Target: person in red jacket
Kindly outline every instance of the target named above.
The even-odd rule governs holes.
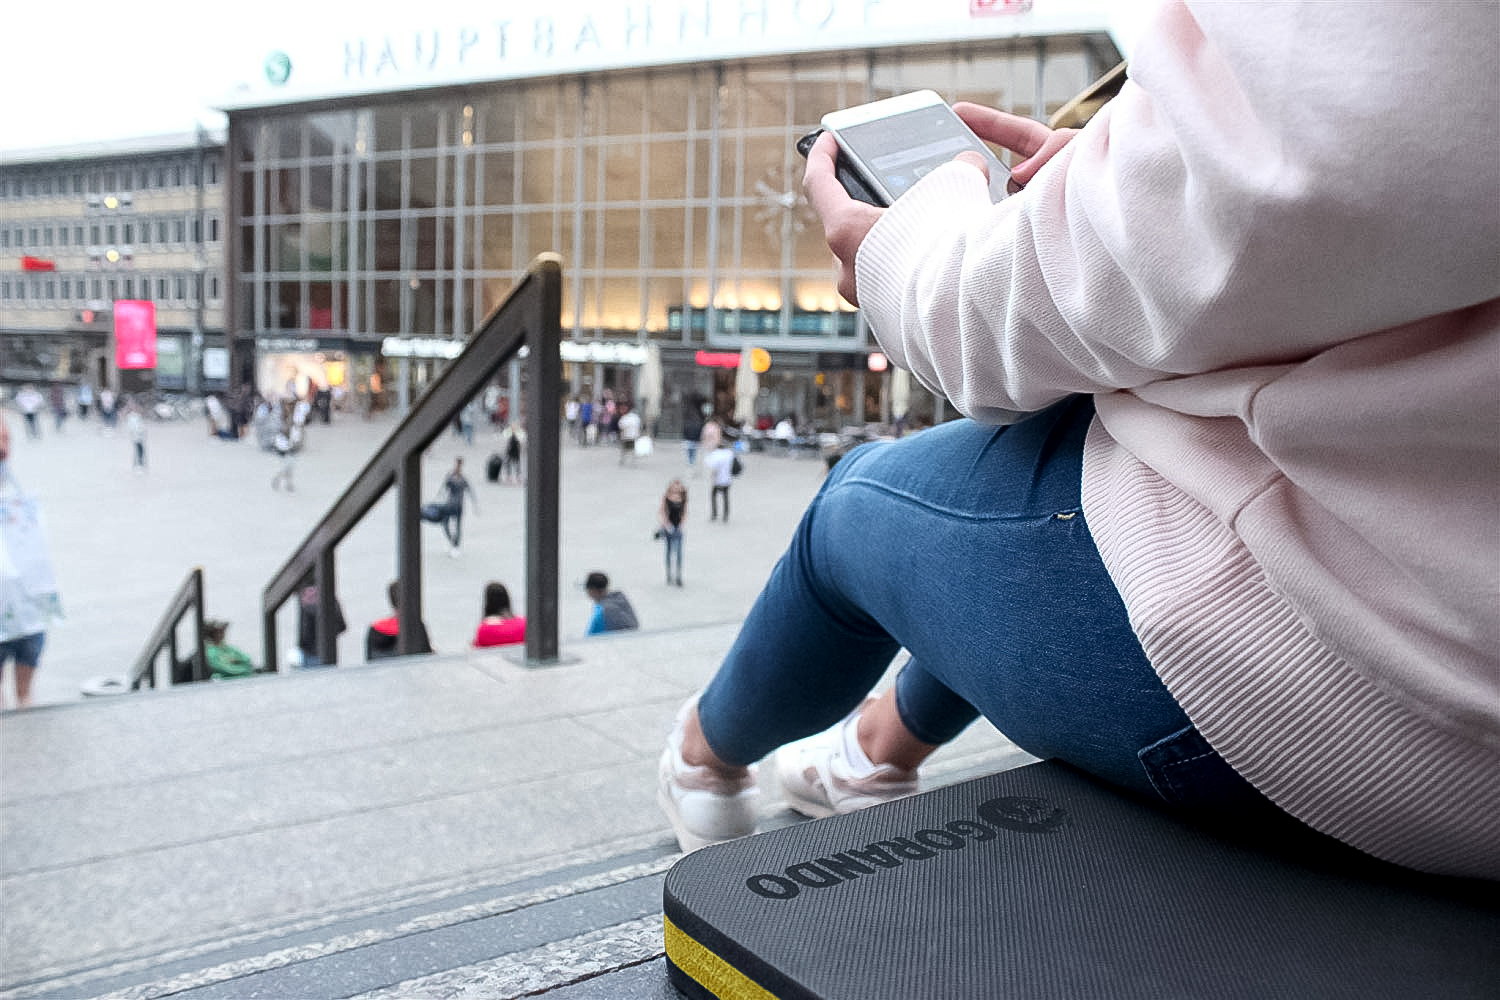
[[[525,642],[526,619],[513,613],[507,588],[502,583],[491,581],[484,587],[483,608],[483,617],[477,628],[473,641],[473,647],[480,648],[513,645]]]
[[[367,631],[365,644],[367,661],[398,656],[400,590],[399,581],[392,580],[388,585],[387,592],[392,611],[391,615],[373,622]],[[413,626],[416,636],[415,654],[427,654],[433,652],[424,623],[419,620]]]

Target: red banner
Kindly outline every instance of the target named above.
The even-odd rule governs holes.
[[[21,258],[22,270],[26,272],[52,272],[56,270],[56,265],[54,261],[40,258],[30,255],[26,255]]]
[[[114,305],[115,362],[118,369],[150,369],[155,367],[157,362],[155,305],[152,301],[129,300],[115,300]]]
[[[699,349],[695,353],[695,361],[697,365],[709,367],[738,368],[741,356],[739,352],[714,352]]]
[[[971,17],[1029,13],[1032,8],[1034,0],[970,0],[970,13]]]

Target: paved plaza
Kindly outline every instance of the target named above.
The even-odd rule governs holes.
[[[60,433],[46,419],[41,440],[28,440],[18,414],[7,412],[13,438],[12,472],[43,504],[66,617],[51,630],[33,694],[38,704],[77,700],[84,683],[102,676],[123,676],[175,590],[194,566],[204,567],[207,613],[230,621],[229,641],[261,660],[260,599],[262,588],[396,424],[394,414],[379,414],[369,421],[336,413],[331,425],[313,424],[296,463],[294,493],[272,490],[278,459],[248,439],[237,442],[216,441],[199,421],[150,421],[147,473],[131,472],[131,446],[122,430],[107,436],[97,420],[69,420]],[[563,445],[562,461],[560,643],[582,635],[591,607],[580,583],[591,570],[603,570],[630,599],[647,631],[741,620],[824,474],[817,459],[753,454],[732,488],[733,515],[727,525],[708,521],[709,487],[700,467],[689,469],[681,441],[663,441],[652,456],[621,463],[614,447]],[[427,452],[423,467],[424,499],[434,499],[455,457],[462,457],[479,501],[464,517],[462,555],[450,558],[439,526],[424,525],[424,620],[438,652],[458,652],[467,646],[480,616],[481,590],[489,579],[506,583],[517,608],[524,608],[524,488],[485,482],[484,461],[499,445],[500,434],[485,426],[470,445],[446,432]],[[396,572],[394,490],[338,549],[339,594],[349,627],[338,643],[341,664],[361,662],[366,625],[387,614],[385,588]],[[683,476],[689,488],[683,589],[665,586],[662,544],[651,539],[659,497],[672,476]],[[295,642],[295,613],[289,604],[277,621],[282,650]]]

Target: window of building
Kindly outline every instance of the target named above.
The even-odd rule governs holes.
[[[173,242],[179,244],[186,244],[186,220],[180,217],[173,221],[172,231],[173,235]]]
[[[54,229],[50,226],[45,226],[42,231],[43,237],[43,245],[47,247],[53,246],[54,240]]]
[[[70,229],[67,225],[58,226],[58,241],[60,246],[69,246]]]
[[[25,279],[18,279],[16,285],[16,300],[25,300],[26,298],[27,284]]]
[[[112,302],[119,300],[119,281],[115,278],[110,278],[106,281],[108,296],[108,300]]]
[[[126,299],[135,299],[135,282],[133,277],[127,277],[123,279],[123,297]]]
[[[163,302],[167,301],[168,295],[168,281],[165,276],[161,276],[156,279],[156,299]]]
[[[208,242],[212,243],[216,243],[220,242],[220,219],[216,216],[211,216],[208,220]]]
[[[214,303],[218,303],[221,298],[221,282],[218,273],[210,273],[208,276],[208,300]]]
[[[158,220],[156,224],[156,242],[159,244],[164,244],[168,242],[168,222],[165,220]]]
[[[180,188],[184,186],[185,172],[183,163],[179,161],[173,164],[171,173],[172,179],[172,187],[176,188]]]
[[[218,157],[214,156],[210,156],[205,158],[205,167],[207,175],[207,183],[210,185],[216,185],[220,183],[220,165]]]
[[[80,224],[74,226],[73,231],[73,241],[74,245],[83,245],[84,241],[83,237],[84,227]]]
[[[176,275],[173,280],[173,299],[178,302],[185,301],[187,297],[186,290],[186,278],[182,275]]]
[[[11,233],[9,229],[0,230],[0,248],[9,248],[11,244]]]
[[[118,231],[116,223],[108,223],[105,228],[106,242],[109,245],[115,245],[117,242],[117,233]]]
[[[119,189],[118,182],[118,171],[114,169],[107,169],[104,173],[103,183],[105,192],[115,192]]]
[[[134,227],[132,223],[127,222],[122,224],[122,233],[123,243],[127,245],[133,244]]]
[[[36,226],[29,229],[29,237],[28,246],[35,248],[40,245],[40,237],[39,230]]]
[[[0,279],[0,300],[9,300],[11,297],[11,284],[9,279]]]
[[[102,299],[103,295],[103,286],[102,279],[98,278],[93,278],[90,283],[91,299],[97,301]]]
[[[101,244],[101,227],[97,222],[90,224],[90,244],[96,246]]]
[[[71,190],[73,194],[82,194],[84,186],[83,178],[81,172],[75,172],[71,174]]]
[[[72,283],[71,278],[65,278],[60,279],[60,298],[65,301],[71,300],[72,294]]]

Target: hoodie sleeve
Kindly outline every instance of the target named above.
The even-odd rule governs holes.
[[[1067,394],[1108,392],[1220,369],[1297,361],[1348,339],[1500,296],[1500,212],[1500,170],[1474,169],[1475,151],[1500,148],[1494,92],[1475,81],[1498,78],[1493,6],[1482,4],[1164,4],[1141,39],[1125,89],[1017,195],[991,206],[980,172],[957,162],[937,169],[896,202],[872,229],[855,259],[860,302],[884,350],[968,416],[1000,422],[1043,407]],[[1434,110],[1460,128],[1433,127]]]

